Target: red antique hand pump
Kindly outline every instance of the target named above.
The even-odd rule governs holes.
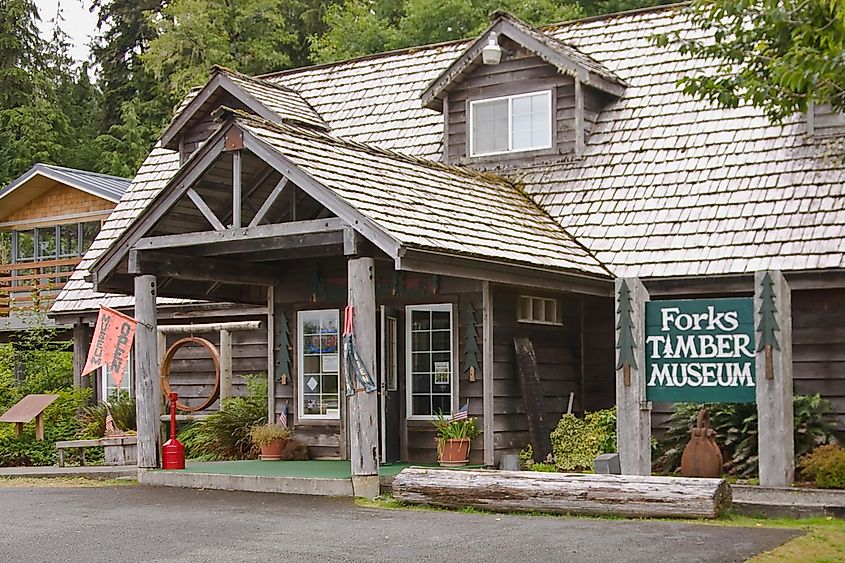
[[[170,439],[162,446],[162,468],[166,470],[169,469],[185,469],[185,460],[184,447],[176,438],[176,406],[179,395],[175,392],[170,392]]]

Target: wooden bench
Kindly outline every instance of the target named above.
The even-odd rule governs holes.
[[[105,464],[114,466],[121,465],[135,465],[137,461],[137,436],[125,436],[121,437],[110,437],[97,439],[85,440],[57,441],[55,445],[58,453],[58,461],[59,467],[64,467],[64,449],[76,448],[80,450],[80,464],[85,466],[85,448],[92,447],[103,447],[105,455]]]

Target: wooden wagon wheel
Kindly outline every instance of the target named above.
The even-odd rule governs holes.
[[[214,386],[210,395],[201,405],[194,407],[190,407],[180,402],[175,403],[177,410],[181,410],[187,412],[195,412],[204,410],[214,403],[219,397],[220,391],[220,380],[221,370],[219,354],[215,346],[207,340],[199,337],[189,336],[179,340],[169,347],[165,355],[161,369],[160,377],[161,381],[161,388],[164,395],[168,399],[171,392],[171,388],[169,380],[171,363],[177,351],[182,347],[188,344],[196,344],[201,346],[209,352],[215,368]]]

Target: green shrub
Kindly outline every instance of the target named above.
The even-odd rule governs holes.
[[[544,472],[556,472],[559,470],[555,464],[547,463],[533,463],[530,467],[529,471]]]
[[[615,451],[616,444],[615,409],[608,409],[584,414],[583,418],[570,414],[563,415],[556,428],[551,434],[551,439],[555,464],[558,470],[565,471],[575,471],[592,469],[594,458],[601,454]]]
[[[743,478],[754,477],[758,471],[757,409],[755,404],[742,404],[720,403],[704,405],[697,403],[678,403],[669,421],[669,429],[660,439],[654,466],[656,472],[669,474],[677,471],[684,448],[689,441],[691,428],[695,426],[697,414],[702,406],[706,406],[710,414],[710,425],[716,432],[716,441],[722,450],[725,462],[724,469],[727,474]],[[813,450],[817,446],[828,443],[832,440],[832,428],[826,417],[831,409],[830,403],[818,395],[810,396],[795,395],[793,400],[795,453],[797,459]]]
[[[253,445],[249,435],[250,428],[267,423],[267,385],[265,377],[247,377],[249,395],[245,397],[238,397],[225,400],[220,410],[199,421],[192,424],[178,434],[177,438],[185,448],[186,458],[209,461],[245,459],[255,458],[258,449]]]
[[[845,449],[835,445],[822,445],[801,458],[799,468],[804,477],[813,481],[819,488],[845,489]]]
[[[519,451],[518,457],[520,468],[526,470],[530,470],[535,463],[534,458],[533,446],[529,443]]]
[[[54,465],[58,459],[53,442],[48,440],[36,441],[33,433],[24,433],[21,437],[7,435],[0,438],[0,467],[33,466],[45,466]]]
[[[137,430],[136,421],[136,400],[125,391],[121,391],[107,403],[117,428],[124,431],[133,431]],[[83,408],[81,418],[85,425],[85,432],[95,437],[101,437],[105,435],[105,419],[107,415],[107,406],[105,402]]]

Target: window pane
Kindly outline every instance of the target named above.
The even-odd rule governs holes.
[[[508,150],[508,99],[472,104],[472,130],[473,154],[483,154],[497,152],[504,152]]]
[[[525,150],[535,148],[547,147],[550,143],[551,123],[548,95],[546,93],[519,97],[512,100],[512,150]]]
[[[85,252],[90,248],[91,244],[100,230],[101,225],[100,221],[90,222],[82,223],[82,240],[83,246],[82,251]]]
[[[410,414],[417,416],[430,416],[437,413],[438,408],[443,410],[444,414],[450,413],[453,370],[452,361],[452,315],[451,308],[445,310],[417,309],[410,306],[408,318],[412,319],[408,343],[410,349],[409,364],[409,390]]]
[[[74,223],[75,224],[63,225],[60,228],[60,255],[66,257],[74,257],[78,256],[79,252],[78,244],[79,240],[78,230],[79,231],[78,224]]]
[[[17,261],[32,261],[35,257],[35,241],[34,243],[35,234],[34,230],[29,230],[25,231],[17,231],[17,242],[16,255]]]
[[[298,316],[299,347],[298,362],[298,382],[300,401],[300,412],[302,416],[314,416],[328,418],[339,418],[339,373],[340,369],[338,324],[339,318],[337,309],[324,311],[301,311]]]
[[[434,413],[443,412],[441,413],[447,414],[451,413],[451,399],[450,395],[434,395],[432,398],[432,405]]]
[[[37,229],[38,241],[38,256],[39,260],[50,260],[56,258],[56,238],[55,227],[50,227],[46,228],[41,228]]]

